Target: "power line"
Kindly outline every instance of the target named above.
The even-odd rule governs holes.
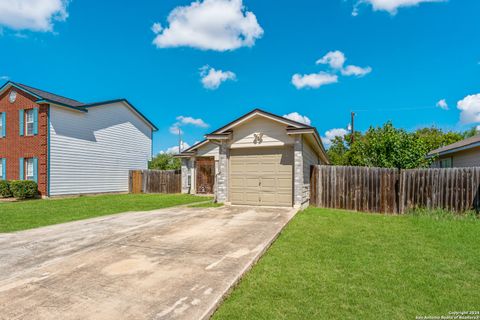
[[[366,109],[368,108],[360,109],[364,107],[352,108],[351,111],[354,112],[377,112],[382,111],[386,112],[393,111],[399,111],[416,110],[420,110],[437,109],[437,107],[433,106],[429,106],[427,107],[406,107],[390,108],[386,108]]]

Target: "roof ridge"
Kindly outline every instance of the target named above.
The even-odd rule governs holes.
[[[28,85],[22,84],[24,83],[14,82],[13,81],[11,82],[17,85],[23,87],[28,90],[28,89],[32,89],[38,91],[44,92],[51,95],[57,96],[61,98],[67,99],[81,104],[85,104],[86,103],[68,97],[51,92],[41,89],[36,88]]]

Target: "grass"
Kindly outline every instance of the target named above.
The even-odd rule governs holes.
[[[195,208],[214,208],[221,207],[225,204],[211,201],[207,201],[209,202],[205,202],[191,205],[188,207]]]
[[[261,260],[246,276],[216,313],[212,319],[413,319],[417,316],[441,316],[453,311],[480,310],[480,219],[464,219],[434,218],[423,214],[399,216],[353,213],[345,211],[309,208],[296,216]]]
[[[191,195],[183,194],[168,195],[164,194],[120,194],[118,195],[84,196],[72,198],[56,199],[34,200],[15,202],[8,202],[0,203],[0,232],[9,232],[28,229],[55,224],[112,214],[130,211],[143,211],[163,208],[202,201],[206,197],[199,197]]]

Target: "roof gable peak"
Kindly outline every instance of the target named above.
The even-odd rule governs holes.
[[[286,125],[295,128],[314,128],[310,126],[293,120],[276,115],[258,108],[253,110],[242,116],[222,127],[212,132],[211,134],[216,134],[223,133],[230,130],[239,125],[255,117],[260,116]]]

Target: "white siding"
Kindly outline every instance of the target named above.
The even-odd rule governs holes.
[[[310,174],[311,166],[314,165],[321,164],[320,159],[308,142],[303,137],[303,204],[310,200]]]
[[[151,128],[124,103],[119,102],[113,104],[88,108],[89,113],[82,113],[54,106],[50,106],[50,195],[57,195],[112,192],[121,192],[128,191],[128,173],[130,169],[146,169],[151,155]]]
[[[238,148],[256,147],[279,146],[290,145],[294,142],[292,137],[288,136],[286,130],[287,126],[263,117],[256,117],[240,125],[233,130],[233,137],[231,145],[231,149]],[[263,135],[261,143],[254,144],[255,139],[254,136],[255,133],[262,133]]]

